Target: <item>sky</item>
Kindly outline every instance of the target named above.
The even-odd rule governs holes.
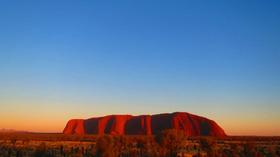
[[[280,8],[280,2],[275,0],[268,1],[252,0],[218,1],[189,0],[185,1],[145,0],[94,1],[88,0],[81,1],[67,0],[32,1],[2,0],[0,4],[0,128],[32,131],[39,132],[61,132],[68,120],[72,118],[87,118],[112,114],[154,114],[179,111],[197,114],[215,120],[230,135],[261,135],[272,136],[280,135]]]

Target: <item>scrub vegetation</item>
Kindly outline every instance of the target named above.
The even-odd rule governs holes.
[[[81,136],[75,135],[31,133],[0,133],[0,156],[3,157],[60,157],[176,157],[193,156],[200,157],[204,156],[211,157],[276,157],[280,156],[280,137],[258,137],[238,136],[216,137],[186,137],[181,131],[175,130],[165,130],[154,136],[124,136],[102,135],[98,136],[94,135],[85,135]]]

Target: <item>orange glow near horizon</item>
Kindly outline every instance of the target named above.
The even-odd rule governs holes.
[[[164,106],[165,110],[159,111],[153,107],[150,108],[146,106],[142,108],[140,104],[131,108],[129,105],[112,103],[97,105],[90,105],[80,101],[80,104],[86,104],[87,107],[82,107],[73,103],[42,102],[33,100],[34,101],[28,101],[27,105],[22,104],[20,100],[14,101],[9,100],[2,104],[3,107],[0,116],[0,128],[34,132],[62,132],[68,120],[77,118],[84,119],[97,116],[101,116],[113,114],[126,114],[128,113],[133,115],[150,114],[155,114],[173,111],[172,106]],[[235,113],[227,111],[221,111],[216,113],[217,108],[205,108],[201,107],[195,108],[188,112],[201,116],[206,117],[215,121],[223,128],[228,135],[245,135],[268,136],[280,136],[280,127],[278,119],[280,118],[276,112],[266,111],[262,111],[263,114],[260,114],[255,111],[247,112],[246,111]],[[178,108],[177,111],[184,111],[184,108]],[[98,105],[98,109],[94,107]],[[126,111],[123,110],[125,107]],[[145,111],[149,110],[149,112]]]
[[[63,130],[67,122],[67,121],[72,118],[67,119],[57,118],[53,118],[45,119],[47,118],[39,119],[31,119],[22,117],[18,119],[15,118],[8,121],[6,121],[2,119],[0,121],[0,129],[9,129],[21,131],[37,132],[52,133],[61,133]],[[216,122],[224,129],[227,135],[239,136],[246,136],[250,135],[255,136],[280,136],[280,129],[279,124],[277,127],[277,122],[276,122],[269,124],[262,123],[262,124],[258,123],[254,124],[249,124],[245,122],[238,123],[236,122],[229,124],[231,123],[226,123],[226,120],[222,121],[220,124],[218,119]]]
[[[47,133],[61,133],[63,130],[67,122],[59,124],[49,124],[45,123],[41,124],[42,123],[24,124],[20,123],[14,124],[2,125],[1,129],[10,129],[18,131],[38,132]],[[225,131],[227,135],[238,136],[280,136],[279,131],[280,133],[280,129],[279,128],[275,129],[262,129],[256,130],[257,129],[236,128],[224,128]]]

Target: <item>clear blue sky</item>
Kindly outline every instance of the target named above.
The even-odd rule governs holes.
[[[68,118],[84,118],[109,114],[145,114],[179,111],[185,111],[208,117],[215,120],[224,127],[227,132],[234,134],[275,134],[280,135],[280,31],[280,1],[199,1],[195,0],[185,1],[155,1],[151,0],[143,1],[59,1],[14,1],[2,0],[0,6],[0,128],[12,128],[26,130],[45,131],[56,131],[62,129]],[[26,125],[23,121],[31,121],[35,119],[37,123]]]

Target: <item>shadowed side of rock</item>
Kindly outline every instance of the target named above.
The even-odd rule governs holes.
[[[86,134],[101,134],[124,135],[149,135],[156,134],[161,131],[167,129],[175,129],[184,131],[185,135],[190,136],[226,136],[224,131],[217,123],[212,120],[199,116],[184,112],[177,112],[173,113],[168,113],[152,115],[142,115],[138,116],[124,115],[112,115],[101,117],[96,117],[84,120],[80,119],[74,119],[69,121],[63,131],[64,134],[77,134],[81,135]]]

